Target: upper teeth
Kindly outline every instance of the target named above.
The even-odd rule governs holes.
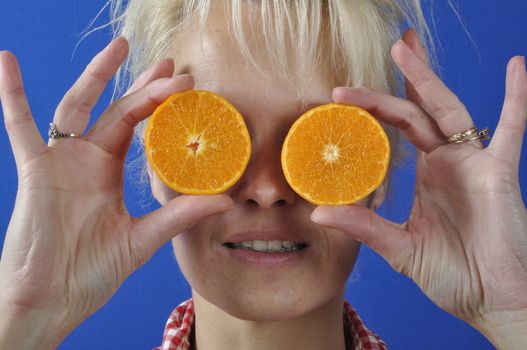
[[[302,245],[302,244],[279,240],[271,241],[265,241],[256,240],[252,241],[245,241],[237,243],[233,243],[232,246],[235,248],[249,249],[262,252],[281,252],[295,250],[299,249]]]

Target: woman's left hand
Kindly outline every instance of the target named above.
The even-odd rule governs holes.
[[[446,142],[447,137],[464,131],[474,126],[473,120],[462,103],[431,70],[427,63],[427,55],[414,31],[410,30],[392,47],[392,58],[406,78],[407,99],[401,99],[368,89],[336,88],[332,96],[336,102],[358,105],[367,109],[382,121],[398,127],[417,148],[417,168],[414,201],[409,218],[401,225],[383,219],[371,210],[361,206],[319,207],[311,215],[315,222],[338,229],[366,244],[383,256],[393,268],[411,278],[433,302],[446,311],[467,322],[487,335],[494,344],[506,344],[502,337],[527,334],[527,213],[521,194],[518,177],[520,156],[527,115],[527,76],[524,59],[518,56],[510,60],[507,71],[505,101],[498,126],[488,147],[478,140],[458,144]]]

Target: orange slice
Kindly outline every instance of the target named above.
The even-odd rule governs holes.
[[[283,145],[281,156],[281,164],[287,181],[294,191],[309,202],[318,205],[337,205],[354,203],[364,198],[374,191],[384,180],[389,165],[390,149],[388,137],[377,120],[365,110],[358,107],[341,104],[327,104],[310,110],[301,116],[291,127]]]
[[[162,181],[176,192],[188,194],[215,194],[223,192],[236,183],[242,175],[248,163],[251,152],[250,136],[242,116],[227,100],[211,92],[191,90],[172,95],[155,110],[148,123],[145,134],[145,150],[149,162]]]

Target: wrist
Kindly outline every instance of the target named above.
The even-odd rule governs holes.
[[[527,309],[525,310],[498,312],[494,312],[471,325],[478,330],[499,350],[514,350],[527,349]]]
[[[27,309],[15,307],[1,300],[0,301],[0,333],[0,349],[21,349],[25,350],[36,349],[41,349],[45,350],[52,349],[56,349],[66,336],[67,332],[62,331],[62,327],[57,327],[57,325],[63,326],[65,324],[56,322],[58,314],[37,309]]]

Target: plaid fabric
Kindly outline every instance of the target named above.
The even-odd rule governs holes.
[[[178,305],[171,314],[166,324],[162,345],[152,350],[187,350],[191,349],[190,343],[191,341],[191,330],[193,329],[194,313],[194,306],[192,298]],[[344,302],[344,307],[345,323],[349,332],[345,332],[349,338],[347,341],[352,341],[351,346],[346,347],[355,350],[387,350],[387,346],[381,338],[366,327],[356,312],[348,302]]]

